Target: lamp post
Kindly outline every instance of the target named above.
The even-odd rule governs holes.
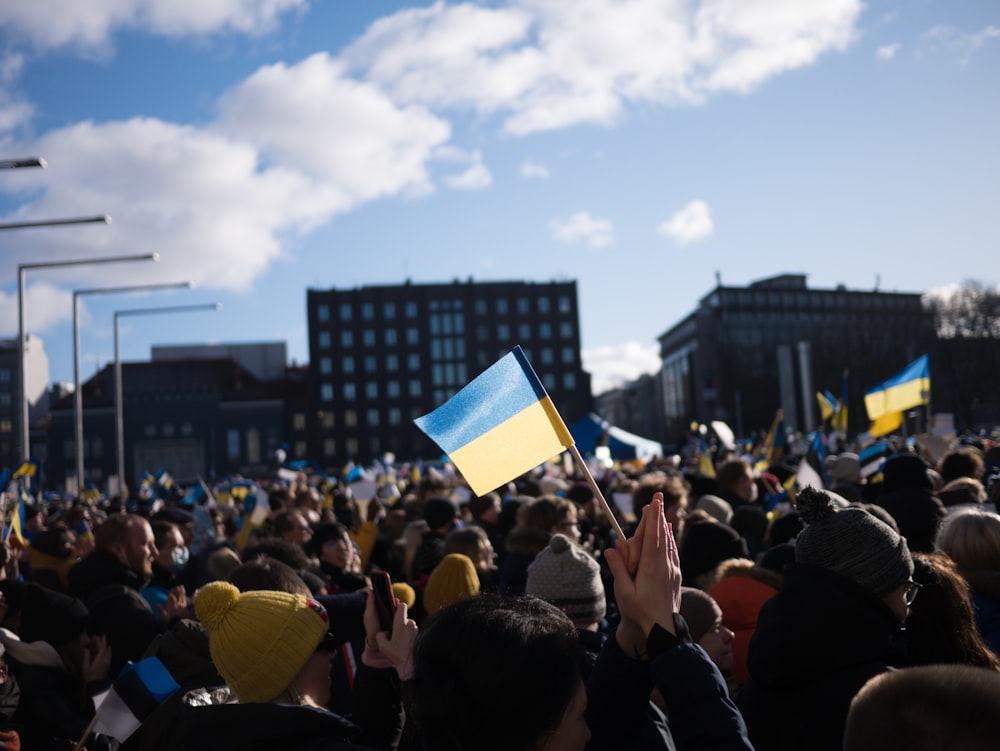
[[[120,487],[125,488],[124,475],[125,471],[124,466],[123,393],[121,364],[119,342],[119,319],[124,316],[132,316],[215,310],[221,309],[221,303],[209,303],[188,305],[121,310],[114,313],[114,338],[115,422],[117,469]]]
[[[36,269],[89,265],[145,260],[158,260],[158,254],[149,254],[57,261],[22,264],[18,266],[18,352],[19,374],[19,391],[21,418],[21,447],[24,461],[30,458],[28,411],[28,400],[25,379],[25,333],[24,329],[25,317],[25,271]]]
[[[73,332],[74,354],[74,434],[77,481],[78,491],[83,487],[84,481],[83,421],[82,392],[80,376],[80,343],[79,318],[79,297],[87,295],[124,293],[170,289],[189,288],[193,285],[190,281],[169,283],[160,283],[74,290],[73,295]]]

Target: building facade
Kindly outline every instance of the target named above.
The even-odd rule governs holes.
[[[40,446],[29,436],[31,450],[25,454],[21,446],[21,413],[19,387],[20,364],[18,360],[17,338],[0,340],[0,468],[10,468],[13,472],[27,457],[37,457],[40,450],[44,450],[44,446]],[[36,336],[26,334],[24,351],[25,363],[25,389],[28,401],[29,426],[45,418],[48,408],[48,392],[49,364],[42,340]]]
[[[581,365],[578,299],[575,281],[542,283],[520,282],[456,282],[449,284],[415,284],[307,291],[312,407],[306,421],[313,438],[306,449],[321,463],[332,466],[350,461],[365,462],[389,452],[406,459],[437,458],[441,452],[413,423],[413,419],[436,408],[516,345],[521,345],[567,424],[591,409],[590,378]]]
[[[820,424],[814,392],[828,390],[839,397],[846,381],[851,434],[866,428],[868,424],[863,405],[864,390],[889,378],[919,356],[932,351],[937,340],[932,313],[922,305],[921,294],[837,289],[809,289],[804,275],[785,274],[754,282],[745,287],[717,286],[701,299],[693,312],[660,336],[663,441],[678,442],[691,422],[726,421],[740,437],[770,426],[777,409],[783,407],[786,425],[806,433]]]

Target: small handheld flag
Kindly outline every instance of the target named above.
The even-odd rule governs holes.
[[[484,495],[574,445],[572,437],[520,347],[516,346],[511,352],[482,373],[436,410],[415,420],[418,427],[440,446],[462,473],[472,490],[479,495]]]
[[[127,665],[108,691],[95,697],[96,713],[93,721],[81,740],[79,747],[92,730],[124,742],[137,730],[148,716],[178,690],[179,686],[162,662],[157,657],[148,657],[138,662]]]

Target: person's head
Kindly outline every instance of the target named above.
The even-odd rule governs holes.
[[[281,561],[296,570],[307,568],[310,564],[308,557],[301,546],[289,540],[278,537],[262,538],[248,546],[243,552],[243,560],[251,560],[262,555]]]
[[[904,453],[890,457],[885,463],[882,471],[883,477],[882,492],[886,493],[904,489],[920,489],[929,490],[933,489],[934,484],[930,474],[928,474],[929,467],[923,459],[915,454]]]
[[[95,544],[97,548],[113,555],[125,566],[141,576],[151,575],[153,562],[158,555],[152,530],[148,521],[143,517],[133,514],[111,514],[100,526],[95,534]]]
[[[969,586],[959,573],[953,561],[943,554],[913,554],[914,570],[913,579],[920,586],[919,593],[912,602],[904,636],[911,665],[944,663],[958,663],[1000,670],[1000,661],[983,640],[976,625],[973,605],[970,598]]]
[[[427,621],[417,636],[414,652],[413,709],[424,747],[448,751],[581,751],[591,736],[584,719],[586,700],[581,674],[586,658],[575,626],[560,610],[542,600],[530,597],[507,598],[499,595],[487,595],[454,604]]]
[[[238,566],[229,573],[227,581],[235,586],[242,592],[265,590],[286,592],[307,597],[311,596],[311,590],[293,568],[278,560],[262,555]]]
[[[797,510],[805,526],[796,539],[796,561],[822,568],[842,576],[882,599],[900,623],[905,621],[908,609],[907,600],[912,588],[913,563],[904,537],[862,508],[850,507],[832,492],[808,487],[800,491],[796,499]]]
[[[724,561],[734,558],[747,558],[749,554],[746,542],[735,529],[710,517],[708,520],[687,524],[679,545],[680,564],[685,586],[696,587],[707,591],[715,583],[713,578],[716,568]]]
[[[287,509],[274,515],[274,531],[277,536],[301,546],[306,544],[312,536],[312,529],[302,512],[297,509]]]
[[[465,555],[453,553],[445,556],[429,575],[424,591],[423,603],[427,614],[431,615],[456,602],[474,597],[479,594],[480,588],[479,576],[473,562]]]
[[[19,634],[23,642],[43,641],[54,647],[62,659],[65,666],[75,675],[81,676],[84,655],[90,642],[88,628],[88,611],[83,602],[76,598],[47,588],[37,584],[30,584],[25,587],[20,616]]]
[[[733,508],[729,503],[717,496],[709,494],[710,495],[704,495],[698,499],[694,509],[704,511],[718,521],[726,524],[730,523],[733,517]]]
[[[342,571],[347,570],[354,555],[354,547],[347,528],[338,522],[332,522],[320,526],[316,531],[311,543],[316,555],[320,561]]]
[[[724,463],[717,469],[716,480],[720,488],[729,492],[748,502],[755,502],[757,490],[750,465],[744,459],[734,459]]]
[[[672,524],[675,536],[680,537],[689,500],[690,484],[680,475],[675,472],[654,471],[646,474],[641,477],[633,493],[633,511],[637,519],[641,518],[642,508],[650,503],[655,493],[662,492],[664,500],[664,514],[668,523]]]
[[[985,570],[1000,569],[1000,515],[975,509],[960,510],[948,517],[939,531],[936,543],[938,548],[945,553],[963,570]]]
[[[527,594],[544,599],[566,613],[578,628],[595,629],[606,614],[606,597],[599,564],[593,557],[562,534],[552,535],[547,547],[538,554],[528,568],[525,590]]]
[[[474,496],[470,499],[469,504],[470,512],[474,520],[494,524],[498,522],[501,509],[501,499],[498,493],[494,492],[490,492],[482,496]]]
[[[428,528],[441,534],[445,534],[455,526],[458,518],[458,511],[454,503],[443,497],[435,497],[429,499],[424,506],[422,514],[423,519],[427,522]]]
[[[472,525],[454,530],[450,531],[445,540],[445,554],[458,553],[464,555],[473,561],[478,571],[487,572],[495,568],[496,560],[495,552],[488,536],[482,527]]]
[[[734,633],[722,623],[723,612],[714,599],[707,593],[698,589],[682,586],[680,613],[688,625],[692,640],[703,648],[722,674],[727,676],[732,673],[734,661],[733,654]]]
[[[287,703],[323,706],[329,701],[330,683],[329,619],[323,607],[310,598],[277,591],[251,591],[243,593],[229,582],[212,582],[201,588],[195,596],[195,612],[208,631],[210,652],[214,665],[241,703]]]
[[[522,509],[518,521],[524,526],[537,529],[549,535],[562,534],[574,540],[579,540],[578,513],[576,505],[567,499],[552,495],[546,495],[532,501]]]
[[[168,571],[178,572],[186,566],[189,559],[189,552],[179,527],[175,524],[168,521],[157,520],[151,522],[151,526],[157,551],[156,561],[160,567]]]
[[[911,751],[938,751],[949,748],[965,751],[993,751],[1000,736],[1000,674],[994,671],[961,665],[931,665],[883,673],[867,682],[851,702],[846,724],[843,747],[845,751],[879,751],[895,748]]]
[[[979,450],[971,447],[964,447],[946,453],[939,463],[939,471],[943,482],[947,483],[962,477],[978,480],[983,480],[985,465],[982,454]]]

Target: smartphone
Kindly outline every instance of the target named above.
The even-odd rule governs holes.
[[[390,576],[386,572],[379,571],[371,574],[370,577],[375,598],[375,604],[381,630],[386,631],[391,635],[395,609],[395,599],[393,595]]]

